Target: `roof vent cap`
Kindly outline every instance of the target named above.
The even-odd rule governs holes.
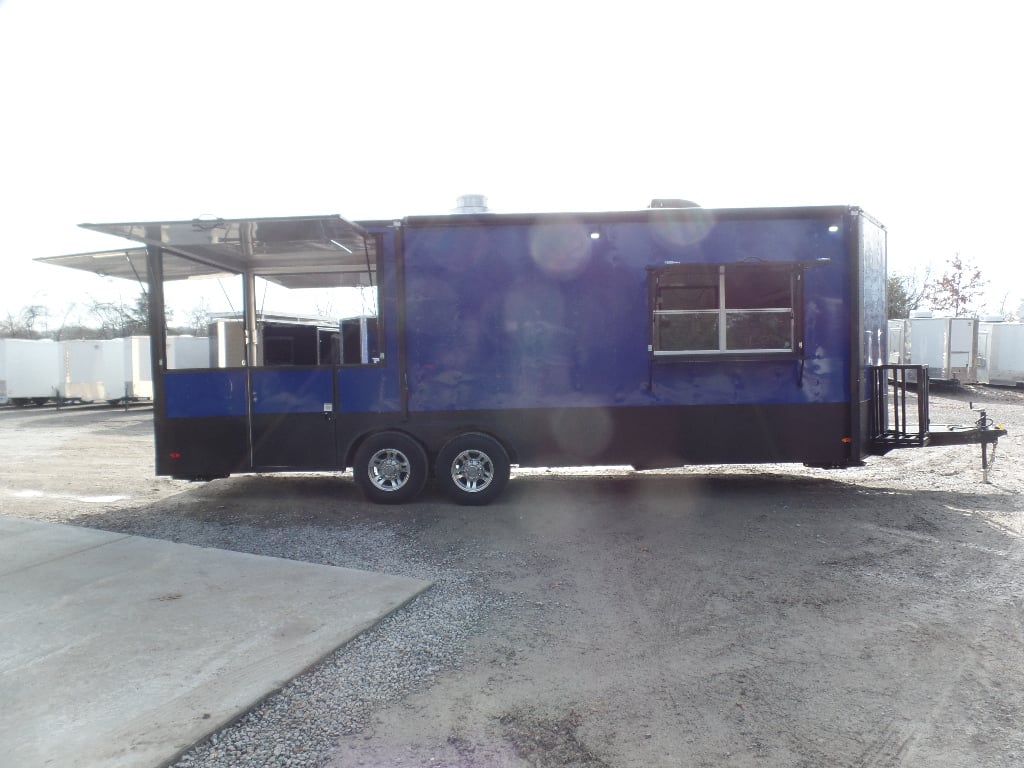
[[[677,209],[698,208],[702,207],[697,203],[689,200],[679,199],[656,198],[652,199],[648,207],[652,209],[663,209],[668,208]]]
[[[489,212],[486,195],[478,194],[465,194],[457,197],[457,206],[452,213],[462,214],[485,213]]]

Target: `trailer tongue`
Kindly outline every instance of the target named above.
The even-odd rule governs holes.
[[[953,446],[975,444],[980,445],[983,482],[988,482],[988,471],[993,461],[999,437],[1007,435],[1007,430],[995,424],[985,410],[978,409],[978,419],[971,425],[931,425],[929,414],[929,373],[927,365],[882,365],[873,368],[872,434],[871,451],[872,455],[883,455],[896,448]],[[911,417],[915,405],[916,417]],[[911,386],[916,391],[910,395]]]

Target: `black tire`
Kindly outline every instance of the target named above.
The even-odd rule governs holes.
[[[486,505],[495,499],[504,489],[510,477],[510,461],[507,451],[497,440],[483,433],[465,433],[450,440],[439,452],[435,466],[436,479],[448,497],[460,505]]]
[[[416,440],[401,432],[383,432],[368,437],[357,450],[353,464],[354,481],[367,499],[379,504],[398,504],[410,501],[420,493],[427,481],[429,464],[425,450]]]

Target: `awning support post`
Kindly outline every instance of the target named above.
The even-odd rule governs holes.
[[[246,358],[246,365],[250,367],[258,366],[260,362],[258,343],[255,286],[255,273],[252,267],[254,253],[253,222],[243,222],[240,227],[240,241],[245,264],[245,268],[242,273],[243,281],[244,324],[245,332]]]

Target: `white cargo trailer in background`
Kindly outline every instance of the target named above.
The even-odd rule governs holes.
[[[16,405],[43,404],[48,401],[91,402],[104,399],[111,403],[151,399],[153,394],[148,335],[106,340],[67,340],[59,342],[47,340],[0,339],[0,405],[10,402]],[[169,344],[169,353],[176,356],[179,368],[201,368],[209,366],[209,347],[207,338],[179,337],[182,341]]]
[[[978,381],[983,384],[1006,386],[1024,386],[1024,322],[983,321],[979,323],[978,334]]]
[[[103,378],[103,361],[104,341],[94,340],[67,340],[61,342],[61,361],[63,373],[62,378],[63,385],[61,394],[63,399],[88,402],[106,399]]]
[[[906,347],[907,337],[907,319],[890,319],[887,323],[887,365],[907,365],[909,360],[909,352]]]
[[[210,322],[208,329],[209,349],[209,368],[222,368],[244,366],[246,361],[245,356],[245,336],[243,323],[240,318],[232,316],[217,318]]]
[[[52,340],[33,340],[2,338],[0,342],[0,404],[11,403],[18,405],[36,404],[41,405],[58,396],[63,385],[60,344]]]
[[[198,337],[189,335],[167,336],[167,369],[176,370],[206,368],[211,368],[210,337]]]
[[[948,344],[946,352],[948,368],[946,372],[948,378],[963,384],[972,384],[977,382],[978,322],[976,318],[962,318],[949,318]]]
[[[976,318],[958,317],[935,317],[929,312],[914,311],[909,318],[901,320],[890,320],[888,324],[888,362],[892,364],[929,366],[929,379],[935,381],[966,384],[977,382],[978,322]]]
[[[131,336],[123,338],[103,340],[103,382],[105,397],[111,403],[144,399],[152,399],[153,393],[149,336]]]

